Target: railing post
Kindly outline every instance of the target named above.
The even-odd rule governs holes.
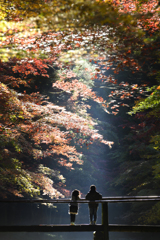
[[[108,203],[107,202],[103,202],[102,205],[102,224],[104,227],[104,240],[109,240],[108,224]]]

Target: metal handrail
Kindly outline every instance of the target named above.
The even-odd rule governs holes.
[[[160,201],[160,196],[118,196],[114,197],[103,197],[102,200],[95,200],[95,202],[100,203],[105,203],[103,202],[109,203],[126,202],[140,202],[145,201],[143,202],[150,201]],[[7,199],[2,199],[1,198],[0,203],[6,202],[4,203],[69,203],[73,201],[69,198],[65,198],[63,199],[13,199],[15,200]],[[91,201],[84,199],[86,198],[82,198],[76,201],[79,203],[88,203]]]
[[[109,232],[113,231],[116,232],[160,232],[160,225],[136,225],[114,224],[109,224],[108,219],[108,203],[131,202],[143,202],[156,201],[160,201],[160,196],[117,196],[115,197],[103,197],[102,200],[97,200],[94,202],[101,203],[102,203],[102,224],[100,225],[79,225],[75,226],[65,225],[51,225],[19,226],[0,226],[0,232],[35,232],[54,232],[65,231],[63,232],[70,231],[99,231],[103,232],[103,239],[105,240],[109,240]],[[7,199],[2,199],[1,198],[0,203],[68,203],[72,202],[72,200],[68,198],[64,199],[13,199],[15,200]],[[81,203],[88,203],[91,201],[89,201],[84,198],[82,198],[76,202]]]

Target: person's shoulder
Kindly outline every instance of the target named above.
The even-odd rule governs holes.
[[[86,199],[90,196],[90,192],[88,192],[85,197]]]
[[[102,199],[102,195],[100,193],[96,192],[97,193],[97,197],[100,199],[98,200]]]

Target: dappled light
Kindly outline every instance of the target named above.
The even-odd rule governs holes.
[[[160,99],[160,38],[159,34],[160,26],[160,3],[156,0],[62,0],[10,1],[0,0],[0,200],[13,200],[25,199],[44,200],[53,200],[57,201],[69,199],[74,188],[79,191],[81,198],[85,198],[90,186],[95,185],[103,197],[142,197],[160,196],[160,127],[159,123]],[[27,224],[69,224],[68,203],[58,204],[47,203],[30,205],[19,203],[0,203],[2,211],[2,222],[9,225],[22,223]],[[109,220],[117,225],[117,218],[120,223],[160,225],[160,203],[156,202],[124,204],[115,205],[109,204]],[[79,212],[76,218],[78,223],[89,225],[89,218],[87,204],[80,204]],[[115,235],[107,232],[105,240],[135,239],[142,240],[145,236]],[[39,239],[72,239],[71,235],[49,235],[42,234]],[[101,236],[97,234],[91,236],[86,234],[86,239],[100,240]],[[101,224],[101,207],[98,213],[98,224]],[[25,219],[18,209],[19,205],[21,210],[25,209]],[[3,235],[2,240],[11,239],[9,235]],[[16,240],[23,239],[22,235],[17,236]],[[82,239],[77,232],[76,239]]]

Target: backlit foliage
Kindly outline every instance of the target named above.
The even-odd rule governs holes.
[[[110,146],[114,143],[104,140],[103,138],[94,127],[97,123],[84,111],[78,107],[78,98],[90,98],[99,103],[103,102],[102,98],[97,97],[93,91],[83,83],[76,80],[76,74],[69,67],[64,76],[63,69],[67,66],[65,62],[59,58],[59,54],[64,50],[68,49],[67,44],[60,44],[64,37],[63,33],[47,32],[36,32],[34,29],[35,25],[29,21],[28,25],[23,22],[13,23],[12,17],[15,19],[19,14],[21,19],[25,17],[25,6],[28,10],[26,12],[31,18],[36,2],[30,8],[27,2],[23,2],[20,8],[21,13],[18,14],[20,2],[13,2],[12,7],[8,5],[7,15],[9,22],[5,20],[1,22],[1,52],[2,60],[0,63],[1,74],[0,79],[0,95],[1,93],[0,103],[1,158],[0,178],[1,186],[1,196],[5,197],[7,192],[19,196],[26,194],[33,196],[39,194],[48,195],[52,198],[63,197],[65,192],[65,180],[61,173],[57,170],[61,165],[69,169],[73,169],[73,163],[82,164],[81,154],[71,142],[73,141],[82,146],[91,144],[95,141],[99,141]],[[59,106],[51,102],[44,96],[37,92],[39,84],[35,85],[36,78],[49,78],[47,70],[54,65],[61,69],[61,73],[57,81],[53,83],[53,87],[70,93],[70,98],[68,101],[70,106],[70,111],[66,110],[65,106]],[[46,158],[53,162],[53,168],[48,168],[42,163]],[[8,13],[11,8],[15,9],[17,5],[17,10],[11,15]],[[84,137],[81,141],[76,133]],[[87,109],[84,102],[83,109]]]
[[[148,76],[158,76],[157,64],[159,57],[159,34],[160,22],[158,1],[144,1],[86,0],[34,1],[15,1],[0,1],[0,31],[1,35],[0,50],[1,59],[0,66],[1,73],[0,80],[0,101],[1,161],[0,176],[1,194],[7,190],[12,193],[19,196],[24,193],[37,194],[41,191],[51,197],[62,197],[65,192],[65,179],[57,169],[64,166],[68,169],[73,169],[73,163],[82,164],[81,152],[77,151],[76,146],[87,146],[97,141],[104,143],[111,147],[113,142],[108,141],[96,130],[97,122],[86,112],[91,106],[86,101],[90,100],[97,104],[107,113],[117,116],[122,105],[126,107],[131,106],[128,100],[137,101],[132,113],[142,121],[139,126],[134,124],[129,126],[133,134],[127,137],[132,144],[126,148],[128,152],[125,157],[136,152],[136,148],[140,141],[155,150],[159,151],[159,130],[158,126],[159,106],[159,85],[149,88],[147,80],[134,82],[124,79],[118,80],[116,75],[125,69],[129,69],[131,73],[144,73]],[[46,81],[50,77],[48,70],[58,68],[58,77],[52,81],[52,86],[56,94],[62,93],[64,97],[59,104],[55,101],[51,103],[49,99],[38,92],[40,88],[40,80],[37,85],[37,78]],[[109,99],[105,100],[93,91],[94,80],[100,80],[101,87],[107,87],[111,89]],[[124,174],[115,183],[126,183],[126,177],[130,172],[130,164],[123,164],[121,170],[125,166]],[[140,145],[138,154],[146,159],[150,159],[150,151],[146,153]],[[135,191],[145,186],[145,179],[136,182]],[[85,70],[76,60],[83,59],[87,66]],[[45,166],[45,162],[49,160],[54,162],[54,166]],[[150,129],[149,127],[151,118],[154,118]],[[144,110],[144,115],[135,114]],[[138,169],[133,167],[135,171],[132,171],[133,175]],[[106,76],[106,70],[111,71]],[[152,91],[151,95],[145,97]],[[150,133],[149,137],[145,136]]]

